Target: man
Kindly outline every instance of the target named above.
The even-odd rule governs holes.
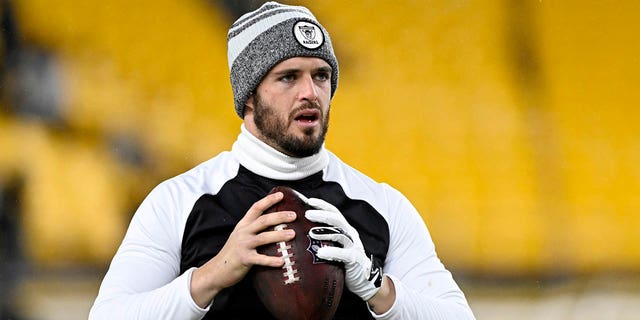
[[[183,174],[163,182],[151,192],[134,215],[124,240],[110,266],[90,315],[91,319],[265,319],[272,318],[259,300],[246,275],[254,265],[281,267],[284,263],[283,258],[257,254],[256,247],[307,235],[295,235],[292,230],[264,231],[270,227],[296,219],[294,212],[261,213],[282,199],[281,193],[265,196],[275,185],[287,185],[309,198],[309,204],[316,208],[305,213],[308,219],[333,225],[346,234],[309,234],[311,238],[339,240],[343,248],[320,248],[317,253],[319,257],[344,263],[346,287],[335,315],[335,319],[474,319],[462,292],[437,257],[427,229],[416,210],[404,196],[386,184],[379,184],[343,163],[323,146],[329,119],[330,102],[337,87],[338,65],[328,34],[308,9],[270,2],[241,17],[231,26],[228,36],[228,56],[236,112],[243,120],[241,131],[230,152],[224,152]]]

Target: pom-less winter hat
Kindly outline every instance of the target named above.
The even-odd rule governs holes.
[[[242,119],[246,101],[268,72],[277,64],[284,60],[294,57],[318,57],[326,61],[332,67],[331,84],[331,97],[336,91],[338,79],[338,63],[334,53],[328,33],[306,7],[284,5],[274,2],[267,2],[255,11],[244,14],[232,25],[228,33],[228,62],[236,112]]]

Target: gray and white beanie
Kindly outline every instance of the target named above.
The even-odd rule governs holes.
[[[331,86],[331,98],[336,91],[338,79],[338,63],[332,47],[328,32],[306,7],[285,5],[274,2],[267,2],[255,11],[244,14],[232,25],[228,33],[228,62],[236,112],[242,119],[246,101],[269,71],[277,64],[284,60],[294,57],[318,57],[326,61],[332,67]]]

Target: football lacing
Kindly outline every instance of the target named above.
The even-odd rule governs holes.
[[[283,276],[283,280],[285,285],[294,283],[299,281],[301,279],[297,276],[298,271],[295,267],[295,261],[293,253],[291,250],[291,244],[283,241],[277,242],[277,252],[283,257],[285,262],[282,268],[284,269]],[[280,224],[275,227],[274,230],[279,231],[283,230],[288,226],[285,224]]]

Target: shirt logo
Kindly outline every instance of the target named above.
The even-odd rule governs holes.
[[[295,23],[293,29],[294,35],[299,44],[308,49],[316,49],[323,45],[324,41],[324,36],[319,26],[313,23],[305,21],[300,21]]]

